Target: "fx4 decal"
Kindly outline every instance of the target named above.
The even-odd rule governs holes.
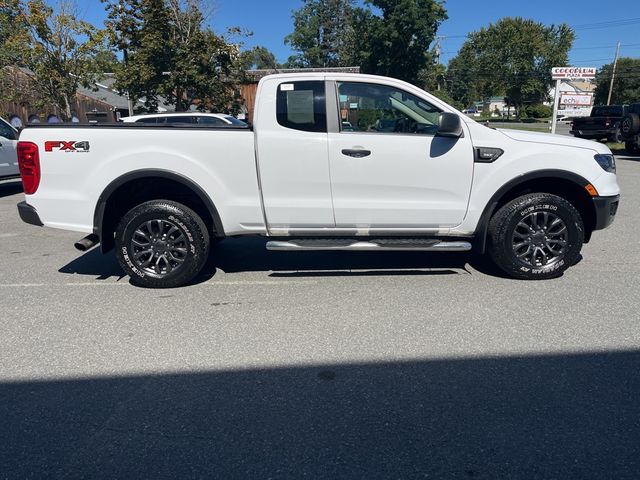
[[[90,146],[88,141],[45,141],[45,151],[48,152],[56,151],[75,152],[89,152]]]

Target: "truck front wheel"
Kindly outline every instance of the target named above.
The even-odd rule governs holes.
[[[179,203],[166,200],[155,200],[140,204],[129,211],[118,224],[115,235],[116,255],[120,264],[135,285],[152,288],[167,288],[183,286],[188,283],[200,272],[206,261],[209,249],[209,235],[206,227],[201,219],[194,211]]]
[[[563,198],[548,193],[534,193],[519,197],[505,204],[492,218],[489,224],[489,253],[495,263],[510,276],[522,279],[545,279],[557,277],[577,261],[584,239],[584,226],[581,216],[574,206]]]

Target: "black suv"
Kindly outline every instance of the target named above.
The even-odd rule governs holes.
[[[640,103],[634,103],[628,107],[628,110],[626,114],[622,119],[620,123],[620,132],[623,140],[624,140],[627,153],[632,154],[640,154]]]

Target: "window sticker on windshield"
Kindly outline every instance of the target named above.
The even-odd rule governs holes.
[[[280,87],[281,91],[293,91],[294,89],[294,84],[281,84]]]

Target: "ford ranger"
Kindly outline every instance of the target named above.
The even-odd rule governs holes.
[[[616,214],[619,198],[614,157],[605,145],[569,137],[487,128],[415,86],[390,78],[356,74],[303,73],[267,76],[259,82],[253,126],[204,126],[176,124],[40,125],[24,129],[17,150],[26,200],[18,204],[19,215],[26,223],[87,233],[75,246],[83,251],[100,243],[103,253],[114,249],[119,263],[135,285],[150,287],[174,287],[187,284],[203,269],[212,241],[227,237],[266,235],[268,250],[433,251],[484,251],[510,276],[523,279],[545,279],[559,276],[576,261],[582,247],[594,231],[608,226]]]

